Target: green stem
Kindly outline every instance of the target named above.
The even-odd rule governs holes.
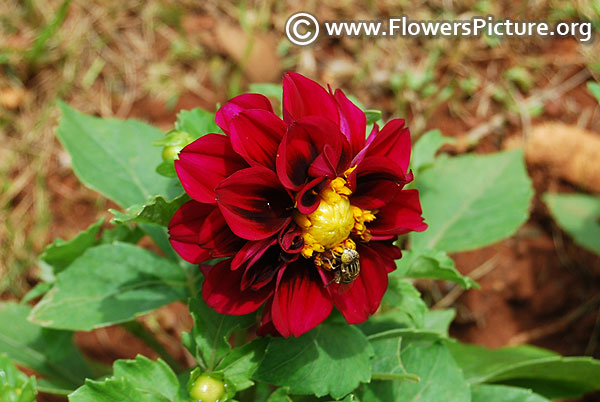
[[[406,374],[384,373],[373,373],[372,376],[372,380],[400,380],[418,382],[420,381],[420,377],[416,375],[407,373]]]
[[[147,330],[143,325],[136,321],[128,321],[130,322],[119,324],[130,333],[143,341],[159,355],[176,373],[182,372],[184,369],[179,363],[163,346],[155,337],[153,333]]]

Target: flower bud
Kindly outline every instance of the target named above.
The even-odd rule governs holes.
[[[198,368],[191,372],[189,384],[188,385],[188,391],[193,401],[198,402],[223,402],[228,400],[228,386],[221,376],[215,373],[201,373]]]
[[[183,148],[183,146],[177,146],[173,145],[175,146],[166,146],[163,148],[162,155],[162,159],[165,161],[175,160],[178,159],[178,155],[179,153]]]
[[[160,145],[164,146],[162,153],[162,159],[165,161],[172,161],[178,159],[178,154],[185,146],[194,141],[194,137],[184,131],[172,130],[166,134],[164,138],[154,142],[154,145]]]

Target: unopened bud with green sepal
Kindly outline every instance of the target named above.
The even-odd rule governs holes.
[[[235,389],[226,382],[221,373],[214,373],[202,372],[200,368],[195,368],[190,374],[190,378],[187,389],[193,402],[224,402],[230,400],[235,394]]]
[[[170,161],[178,159],[178,154],[185,146],[194,141],[194,137],[184,131],[174,130],[170,130],[163,138],[154,142],[153,141],[153,145],[159,146],[163,146],[162,157],[164,161]]]
[[[163,176],[170,177],[176,177],[176,172],[174,166],[174,161],[178,159],[178,155],[184,147],[195,140],[195,138],[185,131],[171,130],[162,139],[153,142],[153,145],[159,146],[163,146],[162,156],[163,162],[156,167],[156,172]]]

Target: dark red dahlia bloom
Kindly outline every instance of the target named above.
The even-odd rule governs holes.
[[[335,306],[350,324],[361,323],[377,310],[388,283],[388,274],[395,269],[395,260],[401,256],[400,250],[392,244],[399,234],[425,229],[417,190],[403,190],[404,185],[413,179],[408,169],[410,154],[410,135],[403,119],[392,120],[380,130],[376,125],[365,140],[366,115],[348,99],[341,90],[327,91],[316,83],[296,73],[287,73],[283,80],[283,121],[275,114],[268,99],[260,94],[245,94],[231,99],[217,112],[216,121],[226,135],[208,134],[185,147],[174,165],[185,190],[193,199],[178,210],[169,225],[170,239],[175,250],[188,262],[197,263],[220,257],[226,258],[214,266],[201,265],[205,277],[202,293],[206,303],[222,314],[248,314],[265,305],[259,333],[279,334],[285,337],[301,335],[325,320]]]

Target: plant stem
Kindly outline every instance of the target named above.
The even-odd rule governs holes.
[[[184,369],[179,363],[163,346],[156,338],[153,333],[149,331],[141,324],[135,320],[120,324],[120,325],[130,333],[143,341],[159,355],[176,373],[182,372]]]
[[[372,373],[372,380],[400,380],[416,382],[420,382],[420,377],[416,375],[407,373],[403,374],[389,373]]]

